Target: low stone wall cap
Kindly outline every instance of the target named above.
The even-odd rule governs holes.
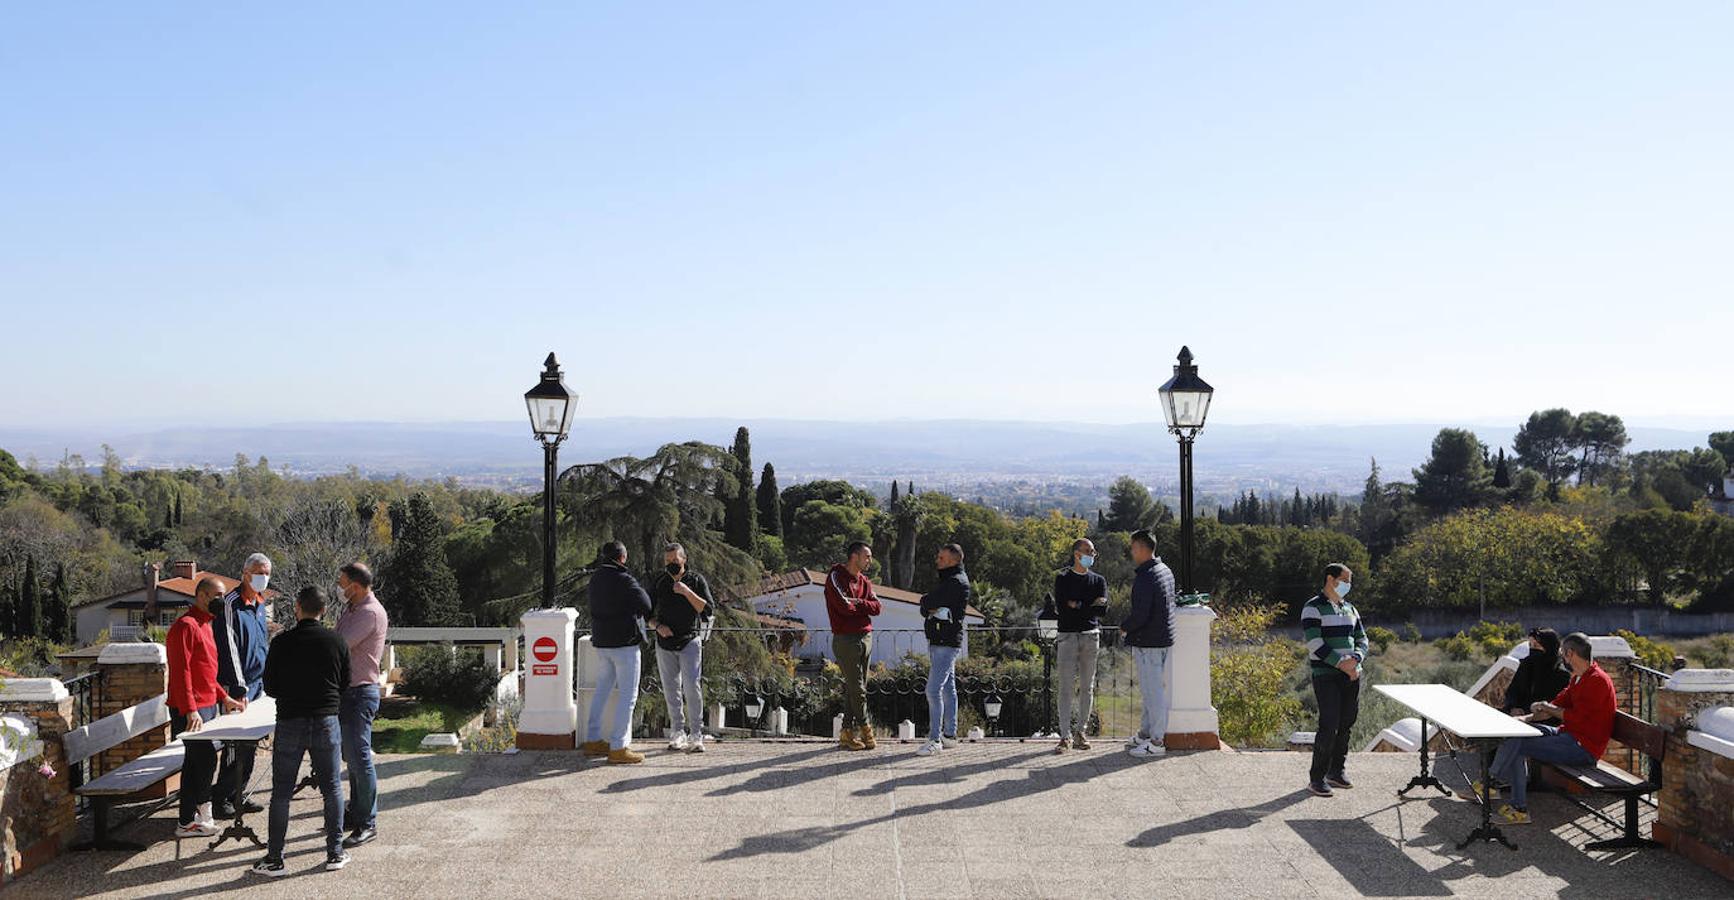
[[[7,678],[0,687],[0,701],[39,702],[57,702],[71,696],[64,684],[56,678]]]
[[[104,646],[97,659],[98,665],[131,664],[166,664],[166,647],[161,644],[146,642],[114,642]]]
[[[1663,685],[1663,689],[1684,692],[1734,692],[1734,669],[1683,669],[1673,673]]]
[[[1636,654],[1625,639],[1619,636],[1606,635],[1602,636],[1590,636],[1589,639],[1594,657],[1598,659],[1632,659],[1636,658]]]

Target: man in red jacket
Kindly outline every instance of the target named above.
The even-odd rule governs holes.
[[[1510,784],[1510,802],[1499,810],[1505,824],[1530,824],[1526,801],[1528,759],[1565,765],[1591,765],[1602,756],[1610,739],[1617,702],[1611,678],[1593,659],[1592,647],[1584,633],[1574,633],[1561,640],[1561,655],[1572,671],[1569,683],[1551,702],[1534,702],[1531,715],[1518,717],[1542,731],[1542,736],[1503,741],[1489,769],[1492,776]],[[1545,719],[1560,719],[1560,727],[1535,723]]]
[[[199,581],[188,610],[172,624],[165,639],[168,670],[168,696],[172,734],[200,731],[205,723],[217,717],[221,710],[241,710],[246,701],[230,698],[217,681],[218,658],[212,632],[212,604],[222,597],[227,587],[217,577],[207,576]],[[211,814],[210,796],[218,759],[215,742],[196,741],[186,744],[179,799],[178,838],[212,836],[219,833]]]
[[[872,617],[881,613],[881,605],[865,572],[872,564],[872,550],[865,542],[855,541],[848,545],[846,561],[833,567],[828,574],[824,589],[827,611],[833,633],[832,646],[842,674],[844,698],[844,719],[839,741],[840,747],[847,750],[875,749],[876,740],[865,710],[866,673],[872,646]]]

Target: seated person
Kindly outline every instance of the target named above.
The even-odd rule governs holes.
[[[1618,700],[1610,676],[1593,661],[1593,652],[1587,636],[1576,632],[1561,640],[1562,655],[1572,674],[1568,683],[1551,702],[1536,701],[1531,714],[1517,718],[1529,722],[1542,732],[1541,736],[1511,739],[1502,742],[1489,769],[1492,776],[1510,784],[1510,802],[1498,811],[1506,824],[1528,824],[1532,820],[1527,810],[1527,759],[1564,765],[1591,765],[1602,756],[1610,739]],[[1535,723],[1550,719],[1560,720],[1560,727]]]
[[[1560,638],[1555,630],[1547,628],[1537,628],[1529,632],[1529,653],[1520,663],[1508,688],[1501,708],[1516,716],[1528,714],[1533,703],[1543,700],[1550,700],[1566,687],[1571,675],[1560,659]]]

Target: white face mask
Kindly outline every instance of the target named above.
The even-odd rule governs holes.
[[[263,574],[255,574],[250,577],[249,582],[254,592],[261,593],[265,590],[269,582],[269,575]]]

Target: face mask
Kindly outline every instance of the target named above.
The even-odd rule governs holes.
[[[1086,554],[1079,557],[1079,562],[1083,567],[1088,568],[1092,567],[1095,561],[1095,556]]]
[[[1339,582],[1336,588],[1336,591],[1339,598],[1346,597],[1352,587],[1352,583],[1348,582]]]
[[[261,574],[256,574],[250,577],[250,584],[253,590],[257,593],[262,593],[266,588],[269,582],[269,575]]]
[[[679,563],[670,563],[665,565],[666,571],[672,576],[678,577],[683,569]]]

